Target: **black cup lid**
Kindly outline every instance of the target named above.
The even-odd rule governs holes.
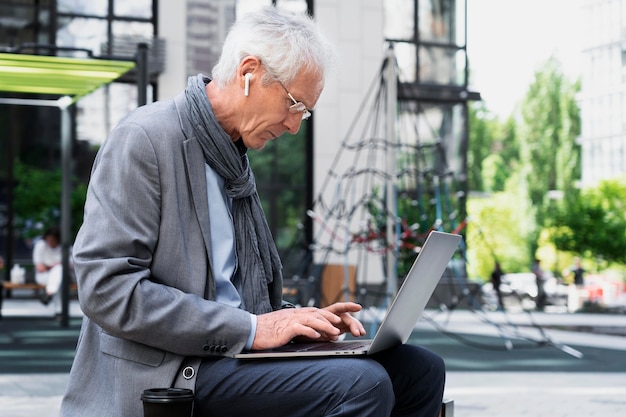
[[[157,401],[168,401],[184,400],[193,399],[194,393],[191,389],[177,388],[151,388],[144,391],[141,397],[142,400]]]

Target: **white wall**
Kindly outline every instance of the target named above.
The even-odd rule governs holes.
[[[316,173],[315,186],[317,190],[325,176],[334,156],[340,147],[341,141],[348,130],[364,97],[365,92],[377,73],[384,57],[383,36],[383,8],[381,0],[316,0],[315,5],[315,16],[332,43],[336,46],[339,58],[336,74],[328,79],[324,91],[317,104],[315,112],[315,169]]]
[[[331,42],[335,45],[338,53],[338,66],[334,75],[327,80],[325,88],[315,109],[314,126],[315,147],[314,162],[315,175],[314,180],[315,197],[318,195],[336,155],[340,151],[342,142],[348,133],[366,93],[380,69],[385,53],[383,30],[383,0],[315,0],[315,17]],[[371,265],[366,269],[373,272],[366,278],[369,283],[383,280],[380,256],[369,256]],[[327,263],[344,263],[344,257],[333,256]],[[365,270],[357,270],[359,281],[363,281]],[[357,262],[353,253],[348,260],[351,264]],[[318,262],[322,253],[317,253],[316,257]],[[357,127],[354,132],[361,132]],[[326,196],[328,200],[333,196]],[[316,230],[320,230],[317,223]]]
[[[163,0],[159,0],[159,37],[166,39],[166,55],[165,70],[159,77],[159,84],[158,99],[161,100],[171,98],[183,90],[187,83],[186,64],[187,60],[186,53],[186,39],[187,13],[186,0],[175,1]]]

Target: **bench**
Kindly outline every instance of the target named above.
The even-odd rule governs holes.
[[[15,283],[7,281],[3,281],[2,284],[3,289],[5,292],[7,297],[11,297],[11,290],[32,290],[35,297],[37,297],[43,294],[43,290],[45,290],[45,286],[40,284],[28,282],[24,283]]]
[[[2,296],[6,295],[7,298],[12,298],[12,290],[27,290],[32,291],[33,297],[38,298],[45,294],[45,285],[38,284],[35,280],[35,267],[31,259],[15,259],[13,263],[15,265],[19,265],[23,267],[25,273],[24,278],[24,282],[18,284],[13,282],[0,280]],[[77,290],[77,286],[72,273],[70,288],[70,294],[76,294]]]
[[[2,281],[2,286],[7,295],[10,296],[10,291],[15,290],[32,290],[35,297],[42,295],[46,287],[40,284],[31,282],[21,283],[15,283],[7,281]],[[71,283],[69,288],[71,292],[77,292],[77,283]]]
[[[452,399],[444,398],[442,402],[442,407],[440,413],[440,417],[454,417],[454,402]]]
[[[2,310],[5,298],[12,298],[15,300],[20,300],[28,299],[25,297],[12,297],[12,291],[19,290],[23,290],[32,291],[34,297],[37,298],[45,294],[45,286],[34,282],[16,283],[0,280],[0,319],[2,319]],[[77,293],[77,284],[73,282],[69,286],[70,296],[75,296]]]

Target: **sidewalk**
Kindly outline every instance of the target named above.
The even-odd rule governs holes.
[[[452,372],[448,374],[446,395],[455,400],[455,417],[592,417],[623,416],[626,409],[626,373],[503,373],[499,372],[487,373],[470,373]]]
[[[411,337],[410,342],[423,344],[443,356],[448,366],[446,396],[455,402],[454,417],[567,417],[620,416],[626,409],[626,345],[626,315],[563,314],[537,313],[528,314],[476,313],[464,310],[456,310],[452,312],[427,311]],[[0,374],[0,408],[3,417],[57,417],[59,405],[68,379],[67,372],[44,374],[36,373],[26,374],[16,373]],[[3,306],[4,321],[15,317],[48,317],[53,320],[53,314],[38,302],[29,300],[12,301],[8,299]],[[73,318],[81,315],[76,301],[72,301],[70,310]],[[583,358],[575,358],[574,352],[583,353]],[[511,342],[512,348],[507,349],[507,340]],[[0,330],[0,340],[6,337]]]
[[[502,313],[474,313],[467,311],[448,313],[429,311],[424,315],[429,318],[421,321],[415,329],[432,329],[487,342],[495,350],[484,352],[485,361],[475,360],[479,350],[470,346],[443,349],[438,352],[445,358],[449,369],[446,387],[446,396],[455,400],[455,417],[480,417],[491,416],[514,417],[570,417],[621,416],[626,407],[626,315],[523,313],[506,315]],[[512,349],[507,351],[507,341],[512,341]],[[529,353],[520,352],[526,348]]]
[[[23,369],[23,373],[0,373],[0,408],[2,417],[54,417],[58,416],[61,399],[69,378],[69,369],[66,365],[63,373],[31,373],[30,369],[37,366],[55,367],[48,364],[37,362]],[[55,308],[51,305],[45,306],[35,299],[20,299],[4,298],[2,308],[2,318],[0,322],[0,341],[3,345],[11,342],[5,332],[9,321],[49,320],[49,324],[43,332],[47,334],[53,332],[64,337],[72,337],[74,347],[78,336],[76,326],[71,330],[64,329],[59,322],[55,320]],[[58,359],[59,352],[54,351],[54,347],[46,346],[40,335],[41,331],[37,333],[29,329],[24,329],[23,340],[28,343],[28,347],[40,352],[46,349],[50,351],[50,363]],[[3,346],[0,356],[4,356],[3,360],[18,363],[20,358],[15,351]],[[70,300],[70,317],[75,321],[83,316],[77,300]],[[70,349],[66,349],[62,355],[73,355]],[[71,363],[71,358],[61,358],[65,364]]]

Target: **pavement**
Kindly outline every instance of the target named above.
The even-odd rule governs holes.
[[[460,310],[427,310],[412,334],[409,342],[421,344],[435,351],[445,359],[448,370],[445,397],[454,400],[453,417],[565,417],[622,416],[626,409],[626,314],[590,314],[551,312],[492,312]],[[0,324],[0,413],[4,417],[56,417],[66,384],[82,315],[76,299],[70,302],[70,325],[64,329],[54,317],[54,310],[31,299],[4,299]],[[376,323],[382,313],[374,309],[367,309],[360,318],[365,322]]]

